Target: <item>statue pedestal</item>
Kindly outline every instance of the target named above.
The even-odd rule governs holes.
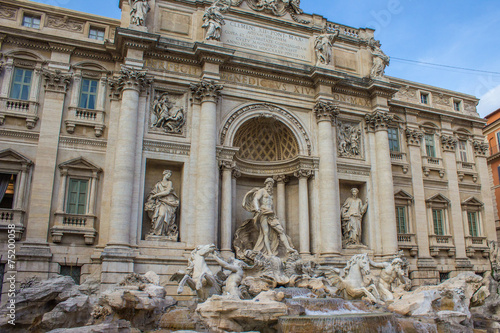
[[[177,242],[178,236],[165,236],[151,235],[147,235],[145,239],[146,241],[165,242]]]

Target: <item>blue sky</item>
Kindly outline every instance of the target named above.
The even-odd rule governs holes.
[[[307,13],[314,13],[322,15],[331,21],[356,27],[367,27],[376,28],[376,38],[381,41],[384,52],[393,58],[385,74],[397,77],[432,85],[473,95],[480,98],[479,111],[482,117],[500,107],[500,74],[494,74],[462,70],[425,64],[421,62],[492,72],[500,72],[500,38],[498,32],[500,24],[500,2],[496,0],[483,0],[479,1],[461,0],[354,0],[347,1],[330,0],[301,0],[301,8]],[[36,2],[92,13],[108,17],[121,18],[117,0],[37,0]],[[411,60],[420,62],[416,63],[395,59],[396,58]]]

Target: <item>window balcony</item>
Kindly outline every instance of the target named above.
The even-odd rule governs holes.
[[[473,181],[477,183],[478,176],[478,172],[477,174],[475,163],[467,162],[457,161],[457,171],[459,179],[461,182],[463,180],[465,175],[469,175],[472,176]]]
[[[445,174],[445,171],[442,158],[433,157],[427,156],[423,156],[422,159],[423,172],[425,176],[429,176],[430,175],[430,171],[436,171],[438,172],[440,177],[443,178]]]
[[[0,98],[0,125],[3,125],[6,117],[12,117],[25,119],[27,128],[30,129],[34,128],[37,122],[38,118],[38,111],[39,103],[30,101],[20,100],[8,98]]]
[[[22,235],[25,229],[23,224],[24,216],[24,211],[15,209],[0,209],[0,230],[4,230],[7,231],[9,225],[15,225],[15,238],[17,241],[21,240]]]
[[[418,247],[416,241],[416,235],[414,234],[398,234],[398,245],[399,249],[407,250],[409,251],[411,256],[416,256],[418,253]]]
[[[390,151],[390,154],[392,165],[402,166],[401,167],[405,175],[408,172],[409,168],[409,164],[407,158],[407,154],[402,152],[392,151]]]
[[[467,236],[465,237],[466,243],[466,248],[467,256],[471,257],[476,253],[474,252],[478,252],[482,253],[482,256],[486,258],[489,256],[489,248],[487,244],[487,238],[483,236]]]
[[[95,223],[96,217],[92,215],[66,214],[68,213],[56,213],[55,223],[51,230],[52,239],[54,243],[59,243],[62,241],[62,237],[66,234],[81,235],[85,238],[85,244],[90,245],[94,244],[95,238],[97,234],[95,227]]]
[[[450,235],[429,235],[430,247],[431,256],[435,257],[439,255],[439,251],[446,251],[449,257],[453,257],[455,255],[456,251],[452,236]]]
[[[100,110],[84,109],[80,108],[70,107],[68,111],[68,116],[65,122],[67,133],[73,134],[76,126],[83,126],[90,127],[94,128],[95,134],[96,137],[100,137],[103,133],[105,126],[104,122],[105,112]]]

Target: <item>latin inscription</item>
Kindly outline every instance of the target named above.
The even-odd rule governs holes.
[[[221,40],[224,44],[230,45],[270,54],[304,60],[309,60],[310,55],[309,48],[309,39],[297,35],[268,29],[250,24],[227,20],[224,28]]]
[[[150,69],[162,71],[166,71],[197,76],[201,75],[201,69],[197,67],[189,65],[176,63],[158,59],[145,59],[145,67]]]

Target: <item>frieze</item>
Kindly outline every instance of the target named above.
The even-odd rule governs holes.
[[[15,37],[8,37],[5,41],[6,44],[11,44],[19,47],[31,49],[50,50],[50,46],[46,43]]]
[[[61,136],[59,141],[59,145],[61,148],[76,149],[89,149],[94,150],[105,151],[107,146],[107,140],[98,140],[83,138]]]
[[[145,68],[161,71],[164,71],[177,73],[195,76],[201,76],[201,68],[190,65],[158,59],[146,59],[144,65]]]
[[[37,133],[21,131],[18,131],[6,129],[0,129],[0,137],[10,137],[15,138],[16,142],[19,142],[16,140],[21,139],[26,139],[35,142],[37,142],[39,138],[39,134]]]
[[[311,141],[305,129],[301,124],[296,118],[286,111],[280,108],[268,103],[259,103],[257,104],[253,104],[242,108],[236,112],[232,114],[223,127],[221,135],[220,144],[223,145],[228,131],[232,123],[239,117],[243,114],[249,112],[257,110],[269,111],[278,113],[286,118],[294,124],[300,131],[303,137],[306,142],[308,154],[310,157],[312,153],[312,146]]]
[[[143,150],[145,151],[161,153],[165,153],[177,155],[190,156],[190,144],[159,141],[148,140],[144,140],[143,146]]]
[[[72,20],[67,17],[67,16],[60,17],[54,16],[48,16],[47,19],[47,27],[58,29],[66,30],[74,32],[79,32],[79,33],[83,32],[84,28],[84,22]]]
[[[319,166],[319,158],[302,157],[298,157],[294,159],[278,165],[258,165],[251,163],[247,163],[240,160],[237,161],[237,166],[240,172],[245,175],[264,176],[272,177],[275,175],[291,175],[298,171],[303,170],[307,170],[311,172],[318,170]]]
[[[417,96],[417,90],[408,86],[403,86],[395,95],[394,97],[395,99],[399,99],[416,100]]]
[[[1,6],[0,7],[0,18],[8,19],[9,20],[16,20],[17,13],[18,9],[17,8],[9,7],[3,5]]]

